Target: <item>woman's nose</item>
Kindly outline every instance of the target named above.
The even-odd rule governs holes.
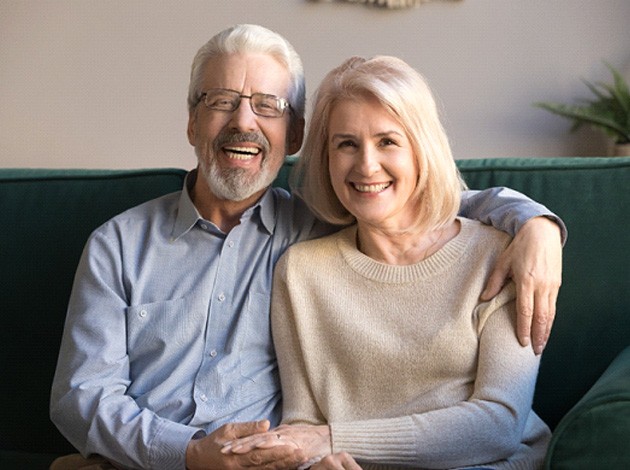
[[[377,151],[370,145],[363,145],[360,150],[357,154],[357,160],[355,166],[360,173],[365,176],[370,176],[375,173],[380,169],[380,165]]]

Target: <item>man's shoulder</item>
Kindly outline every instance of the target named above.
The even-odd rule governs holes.
[[[177,191],[144,202],[130,208],[112,217],[95,230],[95,233],[104,232],[126,226],[144,226],[155,222],[160,223],[165,222],[167,219],[175,216],[181,193],[181,191]]]
[[[281,188],[272,188],[274,196],[275,204],[276,229],[288,239],[290,244],[327,235],[339,229],[338,228],[317,219],[317,218],[302,199],[292,194]]]

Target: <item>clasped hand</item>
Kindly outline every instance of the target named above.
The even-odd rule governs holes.
[[[304,452],[287,438],[275,446],[259,447],[248,453],[229,452],[230,443],[239,442],[240,438],[249,439],[245,436],[264,436],[269,430],[270,424],[268,420],[254,422],[226,424],[205,437],[191,440],[186,451],[186,470],[238,470],[250,468],[273,470],[295,469],[307,462]]]
[[[302,451],[305,456],[306,460],[300,468],[306,468],[332,453],[330,430],[328,425],[282,425],[270,431],[232,440],[224,443],[220,453],[241,455],[262,449],[270,449],[279,446],[289,446]]]

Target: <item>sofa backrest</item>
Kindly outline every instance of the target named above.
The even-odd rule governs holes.
[[[49,420],[48,408],[50,387],[55,367],[68,298],[78,259],[90,232],[115,214],[154,197],[181,189],[185,172],[177,169],[127,171],[59,170],[0,170],[0,312],[2,323],[0,333],[3,355],[0,367],[3,384],[0,388],[0,450],[49,453],[56,454],[74,451]],[[553,427],[595,381],[618,352],[630,343],[630,281],[628,249],[630,245],[630,158],[563,158],[559,159],[508,159],[460,160],[457,165],[473,190],[502,185],[516,189],[545,204],[565,221],[569,229],[569,238],[564,251],[564,279],[558,303],[558,314],[550,342],[543,357],[535,401],[535,409]],[[293,160],[288,160],[275,183],[285,187]]]
[[[2,450],[46,453],[75,452],[49,420],[49,394],[56,363],[71,285],[82,249],[91,231],[119,212],[157,196],[181,189],[185,172],[180,170],[98,171],[76,170],[20,170],[0,169],[0,343],[2,347],[0,399],[0,446]]]
[[[630,344],[630,158],[558,158],[554,159],[509,159],[463,160],[457,163],[471,190],[496,186],[506,186],[520,191],[545,205],[565,221],[569,234],[563,253],[563,282],[557,304],[557,316],[549,343],[543,355],[535,399],[534,408],[551,427],[580,399],[622,349]]]

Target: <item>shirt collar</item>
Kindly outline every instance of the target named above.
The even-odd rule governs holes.
[[[197,171],[196,169],[189,172],[185,179],[183,188],[181,192],[178,205],[178,209],[172,233],[171,239],[174,241],[187,233],[200,221],[204,220],[194,205],[190,195],[190,192],[197,178]],[[270,234],[273,234],[276,222],[276,212],[275,195],[273,189],[268,188],[258,202],[246,210],[241,217],[241,221],[251,218],[255,221]]]

